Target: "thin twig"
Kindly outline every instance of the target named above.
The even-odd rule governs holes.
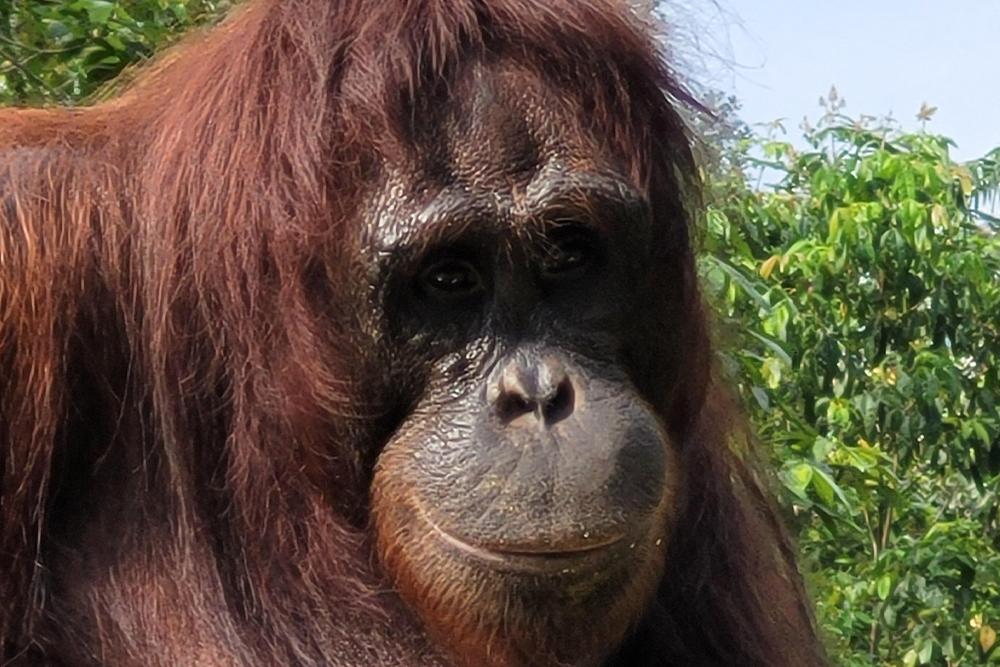
[[[58,99],[65,103],[71,102],[70,98],[62,94],[34,73],[27,68],[4,49],[0,47],[0,55],[15,68],[37,85],[44,89],[49,95]]]
[[[3,35],[0,35],[0,41],[18,49],[41,55],[55,55],[67,53],[79,50],[79,47],[68,47],[56,49],[44,49],[30,46],[19,42]]]

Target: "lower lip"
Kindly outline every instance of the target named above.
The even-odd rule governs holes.
[[[541,551],[537,552],[517,551],[501,551],[472,545],[449,534],[432,522],[428,522],[437,537],[462,556],[485,562],[496,568],[539,574],[571,574],[584,570],[594,570],[605,564],[610,554],[620,552],[625,545],[624,537],[604,542],[585,549],[568,551]],[[636,547],[633,542],[628,548]]]

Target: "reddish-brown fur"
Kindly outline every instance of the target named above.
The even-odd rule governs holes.
[[[366,379],[365,359],[336,303],[351,286],[350,258],[342,244],[381,151],[389,150],[428,89],[452,77],[463,62],[489,55],[524,58],[593,102],[583,112],[630,161],[631,177],[653,197],[676,203],[667,213],[686,216],[677,193],[692,193],[690,152],[671,102],[685,99],[628,13],[612,0],[257,0],[221,27],[172,51],[115,101],[80,110],[2,110],[0,123],[0,664],[215,665],[446,665],[380,571],[366,526],[367,464],[390,422]],[[684,395],[653,397],[682,442],[685,496],[668,556],[668,572],[646,617],[615,658],[617,664],[813,665],[823,662],[786,536],[743,447],[730,442],[742,432],[732,409],[709,384],[709,350],[685,237],[671,251],[683,260],[688,305]]]

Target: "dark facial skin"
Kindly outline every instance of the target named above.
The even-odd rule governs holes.
[[[402,153],[408,157],[384,164],[385,180],[373,197],[361,249],[368,275],[373,345],[405,415],[375,463],[372,505],[383,565],[429,629],[464,665],[597,665],[642,613],[660,577],[679,476],[676,453],[661,422],[633,382],[631,324],[643,305],[635,287],[644,268],[650,211],[643,198],[555,90],[521,68],[495,66],[470,68],[455,99]]]

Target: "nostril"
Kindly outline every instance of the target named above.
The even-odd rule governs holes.
[[[556,357],[536,357],[525,355],[518,355],[502,367],[486,393],[499,418],[508,423],[526,415],[533,415],[534,419],[547,425],[551,425],[564,419],[573,412],[574,389],[562,362]]]
[[[531,413],[536,410],[537,405],[534,401],[527,399],[524,395],[514,392],[505,392],[501,394],[496,403],[496,410],[501,419],[505,421],[511,421],[525,414]]]
[[[574,390],[572,384],[568,378],[564,377],[560,383],[555,387],[555,391],[550,394],[542,404],[542,412],[546,424],[551,425],[560,421],[566,418],[572,414],[574,406]]]
[[[496,390],[492,399],[498,416],[505,421],[511,421],[525,414],[537,411],[537,384],[534,377],[525,371],[518,362],[507,363],[500,373],[496,383]]]

